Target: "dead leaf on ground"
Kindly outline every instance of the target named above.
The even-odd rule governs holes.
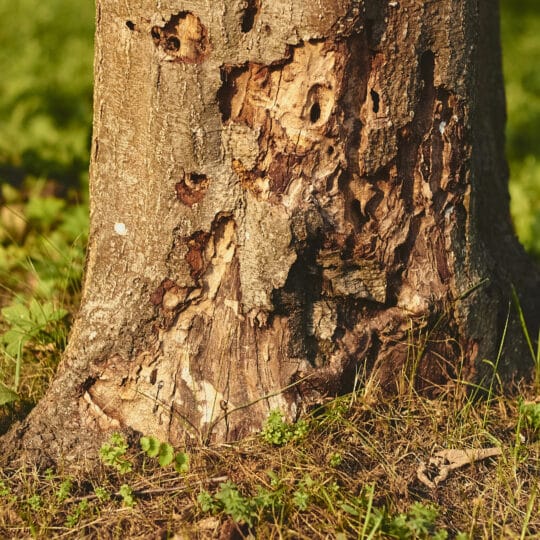
[[[450,471],[460,468],[464,466],[480,460],[501,455],[503,451],[498,447],[491,447],[480,449],[467,449],[463,450],[457,449],[447,449],[437,452],[429,460],[427,464],[422,463],[417,470],[417,478],[425,485],[432,489],[447,478]]]

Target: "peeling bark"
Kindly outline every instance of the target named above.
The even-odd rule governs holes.
[[[507,173],[503,155],[504,100],[500,71],[497,12],[492,2],[467,0],[379,2],[348,0],[307,2],[243,0],[208,3],[196,1],[124,2],[97,0],[95,116],[91,172],[91,229],[83,302],[59,371],[50,391],[25,422],[8,434],[6,447],[18,445],[47,459],[69,461],[92,453],[111,429],[129,429],[178,444],[232,440],[258,429],[270,409],[279,408],[291,418],[326,396],[351,390],[356,372],[376,369],[383,384],[390,389],[411,358],[412,345],[422,343],[416,372],[418,386],[429,392],[459,376],[481,381],[483,358],[495,359],[507,313],[510,283],[518,285],[529,323],[537,329],[539,280],[514,239],[508,217]],[[509,373],[527,369],[518,324],[512,319],[503,363]]]

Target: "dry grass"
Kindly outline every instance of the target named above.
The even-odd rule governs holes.
[[[188,449],[192,466],[187,474],[180,475],[170,468],[161,468],[134,446],[126,454],[133,464],[133,471],[124,474],[98,463],[94,476],[68,479],[61,471],[3,471],[0,501],[0,538],[215,538],[219,539],[252,538],[346,539],[351,538],[540,538],[540,521],[538,483],[540,476],[540,427],[527,426],[516,397],[492,396],[488,399],[471,401],[458,384],[452,391],[432,401],[409,391],[400,396],[382,397],[373,386],[334,400],[309,414],[307,435],[277,448],[259,436],[231,445]],[[474,449],[486,447],[500,447],[501,455],[467,465],[453,471],[433,489],[418,480],[417,469],[439,450],[447,448]],[[122,484],[132,489],[135,506],[129,507],[120,493]],[[520,388],[517,395],[531,398],[530,389]],[[111,498],[105,501],[101,490],[106,490]]]

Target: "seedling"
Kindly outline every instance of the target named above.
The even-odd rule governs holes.
[[[113,433],[110,437],[109,441],[103,444],[99,451],[100,457],[103,463],[118,470],[122,474],[132,471],[132,463],[124,457],[128,448],[128,444],[122,435],[118,433]]]
[[[68,478],[63,481],[60,485],[56,495],[57,497],[58,502],[62,502],[66,500],[69,496],[72,488],[72,483],[71,479]]]
[[[189,472],[189,454],[182,452],[175,452],[173,447],[171,444],[162,442],[157,438],[149,436],[145,436],[140,439],[141,449],[151,458],[157,458],[158,462],[161,467],[166,467],[173,463],[175,469],[179,474],[183,474]]]
[[[532,438],[540,435],[540,402],[536,403],[536,402],[525,403],[527,402],[521,402],[519,407],[520,419],[520,423],[530,434]]]
[[[247,523],[250,527],[253,526],[255,516],[257,515],[254,501],[243,496],[236,485],[232,482],[228,481],[220,484],[219,489],[214,496],[215,500],[224,513],[232,517],[233,520],[238,523]]]
[[[111,496],[110,492],[106,489],[98,486],[94,490],[94,495],[95,493],[97,499],[101,502],[106,502],[110,500]]]
[[[88,511],[90,507],[88,500],[84,499],[78,503],[72,511],[67,517],[65,523],[66,527],[70,528],[74,528],[80,521]]]
[[[131,487],[127,484],[123,484],[119,489],[119,493],[122,498],[124,506],[131,507],[135,507],[136,503],[133,491]]]
[[[267,442],[275,446],[281,446],[292,441],[298,441],[305,437],[309,430],[309,426],[305,420],[301,420],[294,424],[289,424],[285,421],[282,413],[278,410],[272,410],[268,417],[261,433],[263,439]]]

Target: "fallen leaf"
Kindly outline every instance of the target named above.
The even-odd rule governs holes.
[[[491,447],[489,448],[460,450],[462,449],[447,449],[437,452],[429,460],[427,464],[422,463],[417,470],[417,478],[425,485],[432,489],[447,478],[450,471],[460,468],[464,466],[480,460],[501,455],[503,451],[498,447]]]

